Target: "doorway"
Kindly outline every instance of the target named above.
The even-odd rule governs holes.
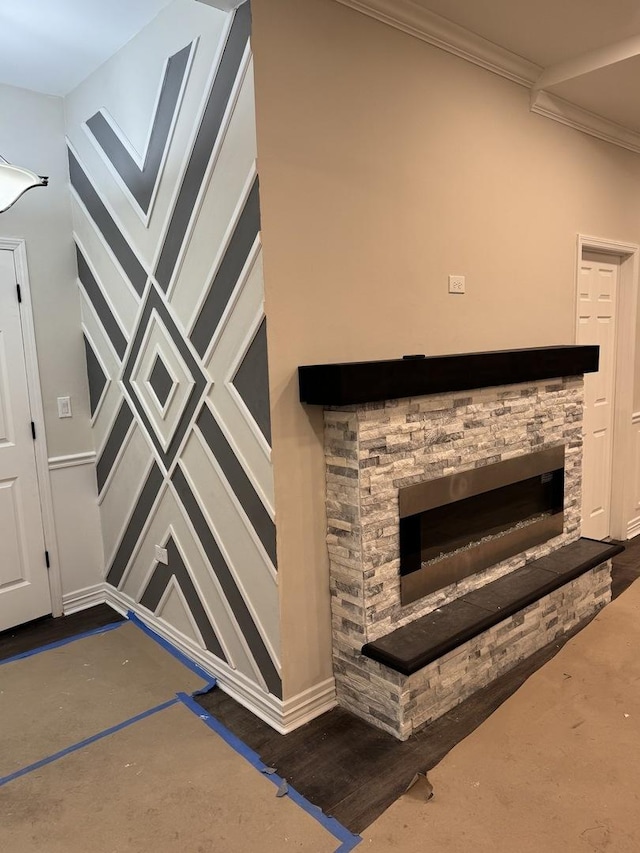
[[[626,539],[629,514],[629,492],[628,473],[632,416],[638,262],[638,246],[580,236],[578,240],[576,303],[576,343],[600,346],[599,372],[585,375],[585,394],[583,426],[582,536],[600,540],[608,538]]]
[[[32,410],[31,390],[22,313],[22,297],[14,250],[0,246],[0,632],[52,612],[52,603],[49,581],[35,444],[36,426]]]

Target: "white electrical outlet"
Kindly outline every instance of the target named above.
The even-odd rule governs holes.
[[[449,275],[448,280],[448,287],[449,293],[454,294],[465,294],[465,276],[461,275]]]
[[[168,563],[168,554],[167,549],[157,545],[155,547],[155,555],[157,562],[167,565]]]
[[[68,418],[72,417],[71,401],[69,396],[64,397],[57,397],[58,417],[61,418]]]

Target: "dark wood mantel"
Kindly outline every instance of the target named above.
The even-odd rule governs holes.
[[[598,370],[599,346],[557,346],[425,357],[412,357],[389,360],[300,366],[298,370],[300,399],[303,403],[327,406],[343,406],[410,397],[580,375]]]

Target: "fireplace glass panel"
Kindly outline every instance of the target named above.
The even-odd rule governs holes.
[[[420,514],[421,532],[421,562],[426,563],[486,538],[497,536],[519,525],[526,525],[542,517],[562,511],[562,490],[563,482],[562,471],[556,471],[534,477],[424,512]]]
[[[564,476],[564,450],[561,446],[410,487],[400,492],[400,513],[401,601],[406,604],[560,534],[563,529]]]

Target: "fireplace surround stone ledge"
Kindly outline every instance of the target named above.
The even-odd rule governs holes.
[[[465,643],[554,592],[590,570],[602,565],[623,551],[624,546],[582,538],[546,556],[526,565],[441,608],[406,625],[362,647],[362,654],[404,675],[411,675]]]
[[[435,720],[548,644],[577,626],[585,623],[611,600],[611,564],[609,560],[497,624],[412,674],[404,675],[372,659],[363,656],[343,655],[339,650],[334,659],[338,703],[353,713],[402,740],[408,739],[412,733]]]
[[[607,601],[610,594],[610,564],[606,561],[411,675],[403,675],[362,654],[363,646],[579,539],[580,529],[582,459],[583,372],[597,370],[598,348],[545,348],[537,363],[534,350],[461,356],[454,366],[451,390],[433,391],[445,381],[433,374],[434,361],[419,374],[421,391],[414,395],[371,400],[371,388],[364,389],[364,401],[335,405],[330,401],[351,399],[345,392],[313,401],[324,405],[326,482],[327,544],[329,558],[334,670],[339,703],[401,739],[474,693],[543,645],[590,616]],[[564,447],[564,505],[562,533],[408,604],[401,602],[399,489],[553,447]],[[481,372],[467,377],[465,387],[460,364],[475,365]],[[497,377],[505,377],[505,384],[494,384]],[[513,365],[526,368],[520,375]]]

